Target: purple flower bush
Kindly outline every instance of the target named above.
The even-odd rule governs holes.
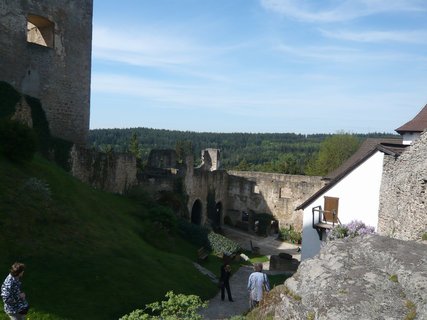
[[[327,232],[327,239],[332,240],[346,238],[352,238],[358,236],[362,236],[375,233],[375,228],[371,226],[367,226],[363,221],[354,220],[347,224],[334,226],[334,228]]]

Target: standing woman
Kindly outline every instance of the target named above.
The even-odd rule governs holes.
[[[255,263],[254,268],[254,272],[251,273],[248,280],[248,284],[247,288],[249,292],[250,300],[249,299],[250,306],[250,310],[258,306],[263,297],[263,292],[270,292],[270,286],[268,278],[266,274],[262,272],[263,267],[262,263]]]
[[[231,293],[229,280],[231,273],[231,266],[227,264],[224,263],[221,267],[221,273],[220,277],[221,287],[221,300],[224,301],[225,297],[225,290],[227,290],[228,299],[230,302],[234,302],[233,301]]]
[[[21,279],[24,273],[25,265],[22,263],[15,262],[12,266],[9,274],[6,278],[4,282],[1,287],[1,294],[4,304],[4,310],[9,317],[13,320],[25,320],[25,315],[28,311],[29,307],[28,302],[27,304],[25,293],[21,291]]]

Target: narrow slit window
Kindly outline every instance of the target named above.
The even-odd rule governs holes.
[[[53,48],[54,44],[54,23],[47,19],[43,17],[35,15],[28,15],[27,22],[27,42],[38,44],[38,45]]]

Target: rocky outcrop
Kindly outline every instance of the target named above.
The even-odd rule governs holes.
[[[287,280],[284,285],[275,288],[272,292],[272,300],[276,301],[274,308],[270,305],[264,309],[276,319],[334,319],[356,320],[375,319],[427,319],[427,245],[419,242],[398,240],[375,235],[344,240],[337,240],[327,243],[316,257],[302,262],[296,274]]]

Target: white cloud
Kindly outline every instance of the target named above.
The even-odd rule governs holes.
[[[396,62],[404,62],[404,63],[417,61],[421,63],[425,66],[427,62],[427,57],[415,53],[393,52],[367,51],[361,48],[354,48],[335,46],[306,46],[294,47],[283,44],[276,45],[276,50],[290,56],[294,56],[297,59],[306,62],[314,62],[318,60],[322,60],[332,62],[350,63],[354,67],[359,62],[368,63],[366,62],[384,63],[384,64]]]
[[[366,16],[383,13],[390,12],[427,11],[427,3],[423,0],[357,0],[323,1],[295,0],[260,0],[263,7],[294,19],[307,22],[337,22],[351,20]],[[319,9],[319,2],[323,7]]]
[[[401,32],[402,31],[372,31],[362,32],[340,31],[332,31],[320,29],[322,35],[329,38],[359,42],[395,42],[410,43],[425,44],[427,37],[427,31],[422,30]]]

